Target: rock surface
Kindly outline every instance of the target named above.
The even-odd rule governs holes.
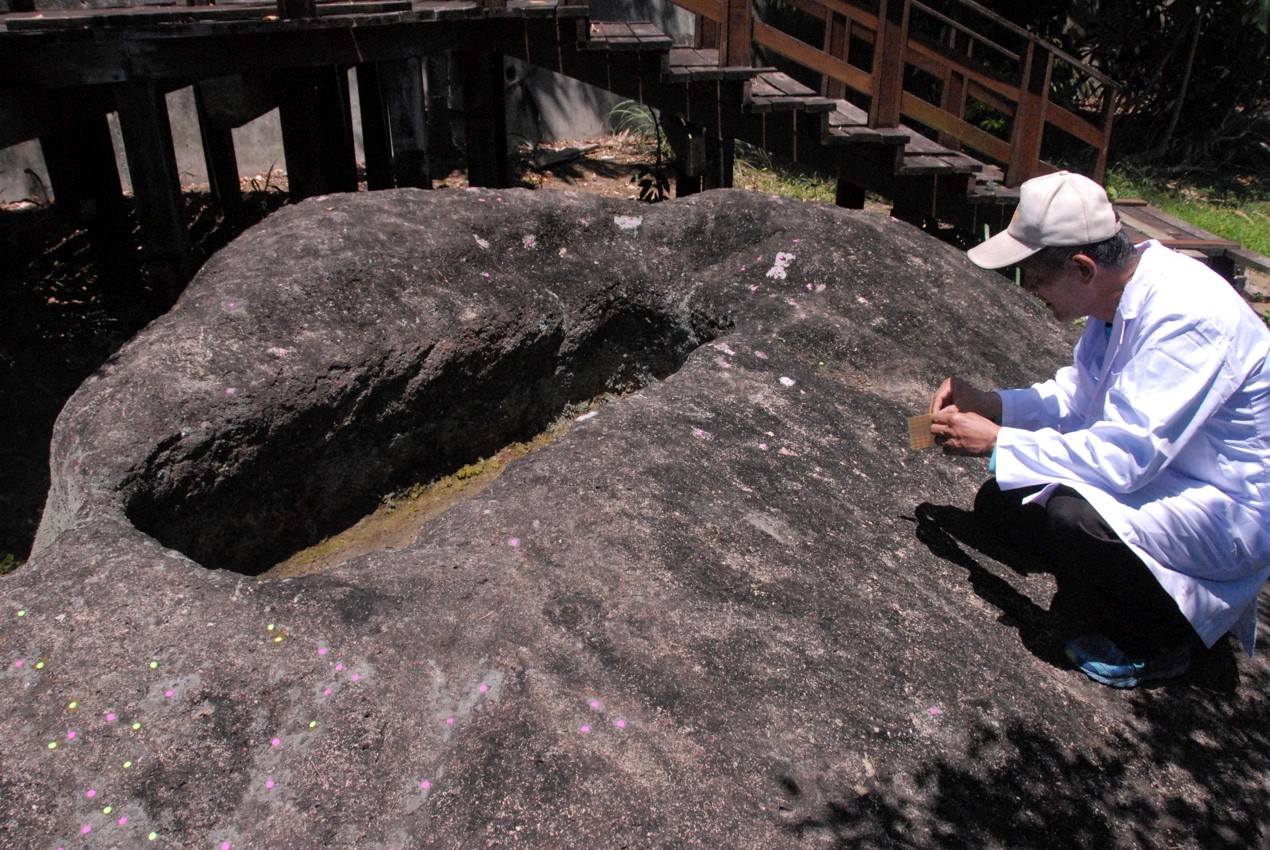
[[[738,192],[715,192],[653,207],[560,192],[406,191],[318,198],[277,213],[208,262],[177,305],[119,352],[68,401],[55,431],[49,500],[31,563],[0,581],[0,845],[7,847],[280,848],[1250,847],[1267,845],[1270,757],[1266,664],[1220,643],[1183,682],[1139,693],[1103,689],[1064,667],[1046,611],[1052,580],[1012,569],[957,539],[985,463],[908,450],[905,416],[920,412],[948,368],[986,386],[1028,384],[1066,360],[1072,336],[1003,279],[974,269],[959,252],[889,218]],[[429,522],[410,546],[362,556],[327,574],[275,582],[254,575],[366,513],[388,492],[456,468],[579,410],[594,396],[631,391],[513,467],[493,486]]]

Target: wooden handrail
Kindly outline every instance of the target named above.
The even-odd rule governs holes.
[[[1101,181],[1105,170],[1117,84],[1101,72],[972,0],[955,0],[958,6],[995,27],[992,38],[919,0],[880,0],[865,8],[866,0],[792,0],[793,6],[825,23],[826,45],[811,45],[751,17],[749,0],[671,0],[678,5],[720,25],[722,64],[746,64],[751,44],[759,45],[821,75],[825,92],[854,91],[870,97],[869,127],[896,127],[906,117],[937,130],[942,144],[965,147],[1005,166],[1007,186],[1054,169],[1041,159],[1045,127],[1052,126],[1097,150],[1092,176]],[[1050,85],[1056,60],[1065,63],[1086,82],[1102,88],[1098,119],[1092,119],[1050,101]],[[1002,139],[965,120],[966,102],[973,98],[1013,120],[1012,139]],[[904,89],[904,69],[909,63],[941,81],[945,93],[935,105]],[[911,24],[916,14],[958,35],[952,40],[976,47],[960,51],[953,45],[930,43],[915,35]],[[852,66],[847,56],[851,38],[873,43],[873,68]],[[1019,49],[1000,43],[1002,37],[1020,40]],[[1001,67],[1016,66],[1013,74],[1001,71]],[[833,38],[828,33],[832,26],[839,26]],[[995,57],[991,65],[984,56]]]

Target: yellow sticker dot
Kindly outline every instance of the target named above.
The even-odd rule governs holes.
[[[158,837],[157,833],[152,831],[148,834],[147,838],[151,841],[155,841]]]
[[[149,664],[150,669],[156,669],[159,665],[160,664],[156,661],[151,661]]]
[[[317,725],[317,720],[313,720],[309,722],[309,728],[311,729],[316,727]]]
[[[36,663],[35,668],[38,670],[42,669],[46,666],[44,661],[40,661]]]
[[[135,722],[131,725],[132,730],[136,731],[140,729],[142,725],[140,722]]]
[[[270,623],[272,624],[268,624],[267,629],[267,630],[272,631],[275,629],[275,624]]]
[[[78,708],[78,702],[73,700],[69,702],[67,708],[70,710],[74,710]]]
[[[284,638],[280,635],[273,637],[273,642],[278,643],[282,642]]]
[[[25,610],[20,610],[16,613],[18,617],[23,617],[27,614]]]
[[[102,814],[110,814],[113,810],[113,806],[105,806],[102,810]]]
[[[48,749],[52,750],[57,748],[58,745],[57,742],[49,742],[48,745]]]
[[[123,762],[122,767],[125,769],[129,769],[133,766],[133,762],[130,760]]]

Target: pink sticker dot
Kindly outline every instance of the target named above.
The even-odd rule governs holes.
[[[768,355],[762,351],[755,351],[755,356],[760,359],[766,359]]]
[[[92,829],[91,825],[86,824],[82,826],[81,831],[84,835],[90,833]]]
[[[323,691],[325,696],[330,696],[332,692],[331,688],[327,688]]]
[[[277,747],[281,746],[282,742],[280,738],[276,737],[272,739],[271,744],[273,747]]]
[[[769,448],[768,444],[764,443],[760,443],[758,446],[759,449],[763,451],[767,451],[770,449]]]
[[[232,309],[236,307],[236,302],[230,301],[232,302],[228,302],[227,308]]]
[[[229,388],[226,388],[226,395],[234,395],[235,391],[235,388],[231,387],[227,387]]]
[[[165,692],[165,697],[171,699],[174,695],[174,691],[170,689],[166,691]]]
[[[355,673],[351,675],[351,681],[356,682],[360,681],[361,678],[359,674]]]
[[[276,786],[274,780],[270,779],[265,782],[265,787],[268,789],[272,789]]]
[[[589,726],[585,725],[580,727],[579,732],[582,734],[588,734],[590,730]]]
[[[591,700],[590,707],[594,710],[599,710],[601,707],[601,703],[597,700]]]
[[[626,724],[624,719],[619,719],[614,722],[615,727],[619,728],[624,728]]]
[[[455,721],[455,717],[448,717],[445,721],[447,725],[453,725]]]
[[[118,825],[123,826],[127,824],[128,820],[127,816],[123,816],[118,819]]]
[[[97,793],[95,789],[88,789],[86,793],[86,797],[90,798],[94,798]]]
[[[520,544],[520,540],[517,538],[511,538],[507,541],[509,546],[514,547],[518,547]]]
[[[20,659],[19,659],[14,662],[14,666],[20,668],[24,666],[24,660]]]
[[[480,693],[487,693],[490,687],[486,684],[480,684],[479,689]]]
[[[220,850],[231,850],[233,845],[229,842],[223,842],[220,847]]]
[[[324,647],[322,647],[318,649],[318,653],[320,656],[324,656],[328,653],[328,649]]]
[[[344,665],[341,663],[335,666],[336,673],[337,672],[342,672],[344,669]]]
[[[431,785],[430,781],[424,780],[420,783],[420,787],[422,790],[426,790],[430,789]]]
[[[77,736],[77,732],[73,730],[69,730],[66,735],[67,740],[74,740]]]

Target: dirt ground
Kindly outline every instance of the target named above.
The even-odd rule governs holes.
[[[88,232],[54,207],[25,203],[0,205],[0,400],[0,569],[4,570],[7,554],[22,561],[29,552],[48,487],[48,446],[56,416],[75,388],[132,335],[171,306],[171,299],[138,270],[135,255],[110,257],[98,253]],[[619,135],[585,142],[560,142],[521,152],[516,165],[517,184],[529,188],[558,188],[631,199],[656,195],[670,172],[660,168],[647,138],[631,135]],[[197,257],[205,259],[243,230],[287,202],[285,172],[244,179],[244,211],[234,222],[220,218],[205,186],[186,186],[185,210]],[[1270,275],[1249,275],[1248,291],[1265,311],[1270,311]],[[465,172],[457,169],[434,181],[435,188],[459,188],[467,185]],[[874,203],[870,208],[884,215],[887,207]],[[135,219],[125,225],[135,232]]]

